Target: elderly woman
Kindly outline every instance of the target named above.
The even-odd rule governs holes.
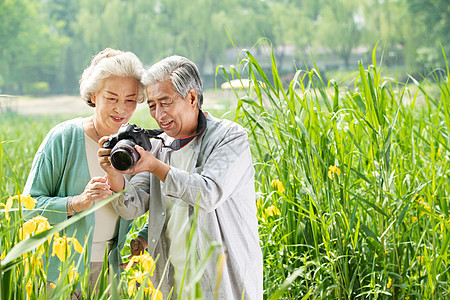
[[[69,120],[55,126],[47,135],[36,153],[24,191],[25,194],[29,194],[37,200],[36,212],[48,219],[52,225],[63,221],[77,213],[110,196],[111,192],[105,177],[105,173],[99,165],[97,159],[98,141],[101,137],[116,133],[121,125],[129,121],[138,104],[144,101],[144,88],[140,82],[141,76],[144,70],[141,61],[132,53],[107,48],[93,57],[90,66],[84,70],[80,83],[80,93],[83,100],[94,109],[94,114],[88,117]],[[131,223],[119,217],[110,203],[69,227],[63,232],[69,237],[75,237],[82,245],[87,237],[88,262],[90,266],[90,279],[92,288],[101,270],[105,247],[109,253],[109,262],[117,273],[119,263],[121,262],[120,251],[123,245]],[[56,283],[59,275],[60,260],[52,255],[47,273],[47,281]],[[83,263],[76,272],[83,275],[85,267]],[[75,262],[78,262],[79,256],[76,252]]]

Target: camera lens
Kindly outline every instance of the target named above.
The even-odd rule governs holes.
[[[118,142],[114,147],[111,152],[111,162],[114,168],[118,170],[123,171],[127,170],[135,165],[135,163],[139,160],[140,156],[138,152],[134,148],[136,144],[131,140],[124,139]]]

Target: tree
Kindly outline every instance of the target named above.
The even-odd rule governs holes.
[[[342,59],[347,67],[349,67],[350,63],[349,59],[353,49],[360,43],[362,29],[362,25],[360,22],[362,15],[358,0],[328,0],[320,13],[317,29],[317,34],[320,45],[326,47],[336,54]]]
[[[412,35],[407,37],[414,42],[414,46],[418,55],[415,59],[420,59],[425,62],[435,66],[438,65],[442,66],[444,64],[441,53],[440,44],[442,44],[446,53],[446,56],[449,57],[450,51],[450,4],[448,0],[406,0],[408,11],[415,22]]]
[[[0,18],[1,22],[0,31],[0,88],[6,93],[20,93],[29,92],[38,87],[42,93],[50,89],[49,84],[56,69],[56,64],[59,54],[59,48],[61,44],[57,37],[53,34],[48,26],[44,22],[40,4],[38,2],[30,0],[0,1]]]

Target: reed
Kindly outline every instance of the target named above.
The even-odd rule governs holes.
[[[217,72],[229,80],[248,78],[253,83],[248,89],[235,90],[239,100],[235,119],[248,129],[256,171],[261,244],[264,254],[265,294],[273,298],[294,299],[309,297],[316,299],[356,299],[361,298],[380,299],[413,299],[417,298],[444,299],[449,296],[449,210],[449,158],[450,154],[449,123],[450,100],[448,74],[448,66],[441,77],[434,76],[432,84],[410,78],[415,85],[397,82],[384,78],[375,58],[376,47],[373,51],[372,65],[366,66],[359,62],[357,71],[345,79],[354,81],[352,86],[343,86],[332,80],[325,82],[317,68],[298,70],[291,82],[283,82],[278,73],[275,59],[271,51],[269,71],[265,70],[248,50],[243,53],[244,57],[237,66],[228,70],[220,66]],[[437,95],[428,92],[424,86],[438,85],[440,90]]]
[[[282,82],[272,53],[269,69],[263,68],[250,51],[245,51],[243,59],[229,70],[219,66],[217,72],[229,80],[239,78],[251,79],[250,87],[235,91],[238,102],[235,112],[237,121],[245,127],[249,134],[256,173],[257,202],[261,247],[263,251],[265,299],[447,299],[450,293],[449,263],[450,221],[449,207],[450,99],[449,67],[439,71],[433,70],[427,78],[411,78],[407,84],[383,77],[382,66],[375,60],[375,47],[371,65],[357,64],[357,71],[346,77],[345,82],[325,81],[316,66],[298,70],[291,82]],[[42,265],[35,263],[41,250],[45,257],[52,254],[46,238],[51,232],[45,232],[30,240],[20,252],[15,248],[20,242],[19,229],[24,223],[20,204],[13,202],[7,221],[5,208],[0,209],[0,292],[2,299],[46,299],[45,261]],[[36,150],[50,128],[68,117],[28,117],[12,114],[1,114],[0,122],[0,203],[6,205],[9,198],[22,190]],[[93,299],[104,299],[109,294],[114,299],[144,297],[144,288],[127,293],[133,273],[124,273],[119,282],[107,280],[106,273],[99,279],[100,293]],[[79,283],[86,287],[86,276],[74,279],[71,266],[78,263],[68,258],[62,265],[63,279],[57,283],[53,297],[65,297]],[[192,261],[185,275],[185,284],[197,298],[202,296],[198,284],[204,262]],[[135,221],[122,254],[126,258],[129,253],[129,242],[146,222],[146,215]],[[148,124],[150,118],[145,114],[132,122]],[[194,259],[196,253],[187,250]]]

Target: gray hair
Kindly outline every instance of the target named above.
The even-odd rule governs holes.
[[[198,100],[198,108],[200,109],[203,103],[203,87],[198,68],[191,60],[181,56],[174,55],[174,56],[167,57],[150,67],[143,75],[141,81],[145,86],[170,79],[172,83],[175,92],[184,99],[191,89],[196,89]]]
[[[100,90],[105,79],[116,76],[133,78],[137,80],[139,84],[137,98],[137,102],[142,103],[145,99],[145,87],[141,82],[141,77],[145,70],[141,62],[137,56],[130,52],[124,52],[119,50],[115,50],[107,47],[92,58],[90,66],[85,69],[80,80],[80,94],[83,100],[91,107],[95,107],[95,104],[91,102],[91,96]]]

